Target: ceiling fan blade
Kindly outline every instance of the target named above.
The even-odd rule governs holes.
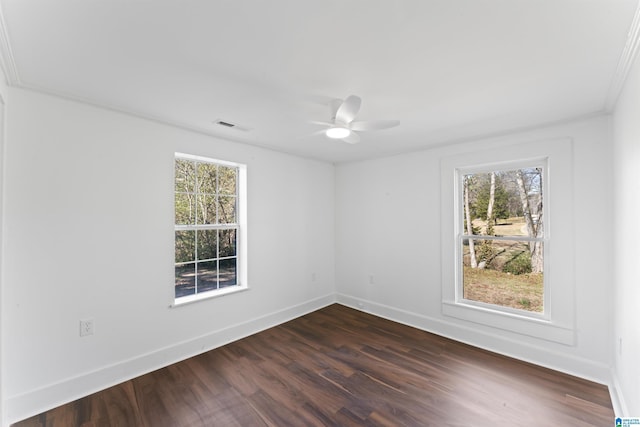
[[[320,121],[309,121],[310,124],[319,125],[330,127],[334,126],[333,125],[332,123]]]
[[[364,121],[352,122],[349,127],[353,130],[358,131],[363,131],[380,130],[398,126],[400,122],[397,120],[374,120],[372,121]]]
[[[352,132],[346,137],[341,139],[341,140],[350,144],[355,144],[359,142],[360,142],[360,138],[358,134],[354,132]]]
[[[342,123],[347,124],[351,123],[354,119],[360,108],[361,102],[361,98],[354,95],[350,95],[345,99],[339,107],[336,112],[336,121]]]
[[[330,116],[331,120],[335,123],[337,112],[339,108],[342,104],[344,100],[338,99],[334,99],[329,102]]]

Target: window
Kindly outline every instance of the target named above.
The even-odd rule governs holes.
[[[544,224],[545,219],[543,198],[546,170],[545,161],[536,164],[510,169],[496,169],[484,167],[480,170],[458,170],[458,186],[462,188],[458,196],[461,207],[458,211],[458,259],[460,271],[457,286],[461,301],[474,304],[489,305],[498,310],[520,310],[523,315],[544,315],[545,310],[544,273],[544,243],[545,239]]]
[[[240,247],[243,230],[241,218],[243,200],[240,196],[242,165],[175,153],[175,299],[176,303],[192,301],[204,297],[217,295],[243,287],[239,272],[242,263]]]
[[[491,329],[506,331],[572,346],[576,339],[575,318],[575,233],[572,139],[558,138],[489,148],[479,151],[458,153],[441,159],[441,230],[442,314],[460,320],[473,330],[480,329],[489,334]],[[492,186],[494,190],[493,206],[488,208]]]

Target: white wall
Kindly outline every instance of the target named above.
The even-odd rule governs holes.
[[[380,159],[336,166],[336,283],[339,302],[465,342],[604,383],[609,383],[612,300],[611,173],[612,155],[608,117],[598,117],[593,119],[537,130]],[[441,221],[451,220],[440,216],[440,165],[442,159],[451,155],[558,138],[573,138],[574,194],[564,195],[574,198],[575,219],[561,223],[553,223],[554,227],[576,227],[575,241],[565,250],[574,251],[575,267],[575,301],[566,302],[575,305],[576,345],[567,345],[515,333],[445,316],[442,312]],[[562,172],[552,169],[551,174]]]
[[[610,345],[615,357],[614,377],[623,411],[625,416],[639,416],[640,412],[640,318],[640,271],[639,267],[640,253],[640,228],[638,228],[640,208],[640,55],[636,60],[616,107],[613,121],[614,141],[614,202],[611,210],[615,234],[614,247],[614,265],[615,269],[614,284],[614,328],[613,341]]]
[[[75,398],[324,306],[334,301],[334,165],[221,140],[121,114],[12,87],[7,118],[5,177],[5,237],[3,298],[5,366],[9,366],[3,377],[8,422],[14,421]],[[173,298],[173,156],[176,151],[243,163],[248,165],[249,291],[169,309]],[[79,338],[79,319],[95,318],[95,335]]]
[[[3,383],[4,373],[3,353],[4,345],[2,341],[3,333],[3,314],[2,305],[4,300],[3,295],[3,240],[4,218],[3,202],[4,198],[4,162],[5,158],[4,151],[4,144],[5,136],[4,131],[7,91],[6,78],[2,69],[0,66],[0,425],[4,425],[5,416],[4,403],[4,396]]]

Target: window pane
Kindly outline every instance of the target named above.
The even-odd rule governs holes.
[[[220,230],[219,239],[219,257],[227,257],[236,255],[236,230]]]
[[[186,262],[190,262],[195,260],[195,231],[175,231],[175,262],[178,263]]]
[[[183,296],[195,294],[195,263],[190,264],[182,265],[175,267],[175,297],[178,298]]]
[[[230,258],[230,259],[219,260],[220,268],[220,288],[230,286],[237,285],[237,262],[236,258]]]
[[[197,256],[198,260],[214,259],[217,258],[217,230],[198,230],[198,252]]]
[[[219,196],[218,207],[218,223],[223,224],[232,224],[237,222],[236,217],[236,196]]]
[[[191,225],[195,223],[195,195],[192,193],[175,193],[175,225]]]
[[[194,162],[182,159],[175,159],[175,192],[195,192],[195,164]]]
[[[520,169],[504,170],[499,170],[483,173],[468,174],[463,177],[463,216],[462,220],[464,234],[472,234],[502,236],[518,236],[543,237],[543,205],[542,168],[529,167]],[[467,222],[471,223],[474,232],[470,232]]]
[[[219,166],[218,179],[219,179],[218,186],[218,193],[222,194],[231,195],[236,195],[237,168],[227,167],[223,166]]]
[[[197,293],[199,293],[217,289],[217,282],[218,284],[217,275],[217,261],[209,261],[205,262],[201,262],[197,264]]]
[[[534,312],[543,312],[544,291],[543,270],[543,242],[538,242],[494,240],[470,239],[463,244],[463,295],[465,299],[475,301]],[[477,266],[473,266],[473,256],[475,256]]]
[[[197,168],[198,189],[198,193],[214,194],[216,191],[217,165],[210,163],[198,163]]]
[[[215,196],[211,195],[203,195],[199,194],[197,197],[197,224],[216,224],[216,211]]]

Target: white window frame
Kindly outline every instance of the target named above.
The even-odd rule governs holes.
[[[201,227],[197,226],[176,225],[174,216],[174,243],[173,248],[175,261],[175,231],[184,230],[211,229],[236,229],[236,285],[179,297],[175,298],[175,275],[173,280],[171,308],[199,301],[240,292],[249,289],[247,281],[247,178],[247,170],[246,165],[238,163],[190,154],[175,152],[174,157],[174,169],[176,160],[180,159],[203,163],[207,163],[236,168],[237,172],[236,185],[236,223],[230,224],[209,224]],[[173,174],[175,182],[175,169]]]
[[[457,267],[455,279],[456,285],[456,303],[465,304],[531,318],[550,320],[548,283],[547,275],[543,273],[543,301],[544,313],[539,313],[491,304],[464,298],[463,285],[463,258],[462,249],[464,239],[510,241],[541,241],[543,245],[543,255],[544,271],[547,272],[549,267],[547,258],[544,254],[550,245],[550,227],[546,227],[549,216],[549,205],[543,200],[543,236],[539,238],[524,236],[503,236],[467,235],[464,229],[463,184],[463,176],[502,171],[508,171],[529,168],[542,168],[542,189],[543,199],[549,194],[548,171],[548,158],[521,161],[505,162],[462,168],[457,168],[456,178],[455,195],[457,202],[455,213],[456,218],[455,233],[457,237],[456,254],[455,260]]]
[[[569,345],[575,345],[575,297],[573,195],[572,141],[567,138],[553,140],[537,141],[467,153],[462,153],[442,159],[441,166],[442,313],[446,316],[520,334]],[[544,269],[544,313],[535,313],[463,299],[462,287],[461,239],[465,237],[462,228],[462,182],[460,177],[466,174],[502,170],[509,170],[534,166],[543,167]],[[528,240],[519,236],[517,240]]]

